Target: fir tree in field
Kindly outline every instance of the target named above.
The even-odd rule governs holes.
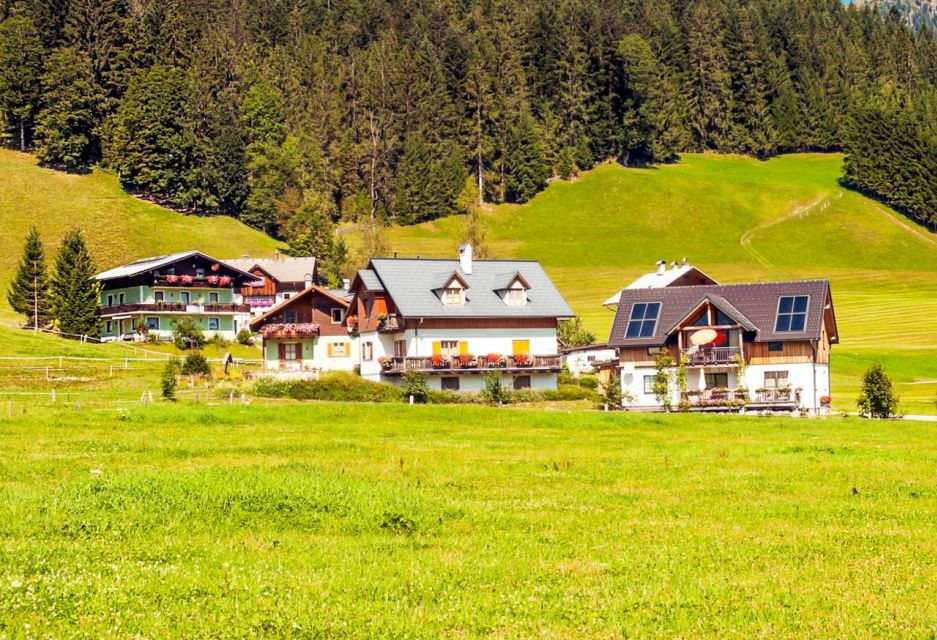
[[[99,286],[95,279],[96,269],[93,259],[86,246],[80,230],[76,229],[65,234],[55,260],[55,268],[51,284],[51,307],[58,330],[70,337],[85,336],[97,336],[100,332],[100,309]]]
[[[15,139],[20,150],[26,150],[31,137],[34,117],[37,110],[41,93],[40,80],[42,69],[43,47],[37,30],[32,21],[25,16],[17,15],[0,22],[0,110],[10,128],[9,132]]]
[[[434,201],[432,190],[433,165],[428,147],[421,137],[413,136],[407,140],[402,157],[398,165],[397,178],[397,188],[395,208],[399,222],[403,224],[413,224],[436,217],[438,213],[433,211]]]
[[[26,326],[32,328],[40,328],[49,326],[51,320],[49,300],[49,281],[45,259],[44,248],[37,228],[33,227],[27,235],[20,264],[8,292],[7,299],[13,310],[27,318]]]
[[[558,326],[557,337],[562,344],[567,347],[579,347],[593,344],[596,340],[595,334],[583,327],[581,317],[577,315],[572,319],[560,322]]]
[[[527,201],[543,188],[548,177],[548,166],[543,151],[541,139],[534,120],[530,115],[524,114],[510,130],[506,161],[507,172],[506,187],[507,197],[510,201],[522,203]]]
[[[69,170],[88,167],[100,154],[97,130],[99,110],[103,97],[95,84],[90,60],[86,54],[74,49],[64,48],[53,52],[46,60],[46,70],[42,77],[43,100],[44,106],[37,116],[36,137],[37,154],[41,162],[52,165],[60,165]]]
[[[868,368],[863,377],[862,384],[862,391],[857,403],[861,413],[872,418],[886,418],[893,417],[898,412],[898,398],[894,392],[891,381],[879,362],[875,362]]]

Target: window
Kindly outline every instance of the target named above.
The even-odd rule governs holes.
[[[447,287],[444,291],[444,295],[443,300],[445,305],[459,305],[463,304],[463,289],[460,287]]]
[[[362,345],[362,359],[365,361],[371,361],[373,358],[373,342],[363,342]]]
[[[708,311],[705,311],[692,323],[688,326],[699,327],[709,326],[709,316]]]
[[[121,305],[123,305],[125,300],[125,295],[124,293],[120,293],[118,296],[118,303]]]
[[[159,317],[146,317],[146,325],[148,330],[160,330],[160,321]]]
[[[297,323],[297,311],[294,309],[289,309],[284,311],[284,323],[289,324],[293,324]]]
[[[184,292],[180,292],[180,299],[182,304],[188,305],[190,302],[190,294],[189,292],[183,291]]]
[[[175,269],[174,267],[170,267],[166,269],[166,274],[169,275],[175,275]]]
[[[105,324],[105,332],[109,334],[110,333],[112,332],[112,321],[108,320]]]
[[[287,300],[291,298],[293,294],[289,293],[283,293],[283,300]]]
[[[406,344],[406,340],[396,340],[394,343],[394,353],[395,357],[402,358],[406,356],[407,347]]]
[[[341,324],[343,320],[344,310],[340,308],[331,308],[330,312],[332,324]]]
[[[217,331],[220,327],[220,319],[216,317],[209,317],[208,320],[208,329],[212,331]]]
[[[527,301],[526,290],[521,287],[516,288],[512,288],[508,290],[505,297],[505,301],[508,306],[525,306]]]
[[[328,355],[331,357],[346,357],[349,355],[348,346],[348,342],[333,342],[328,344]]]
[[[668,353],[667,347],[655,346],[657,347],[648,347],[647,352],[648,356],[655,357],[659,355],[664,355]]]
[[[643,381],[643,392],[646,394],[654,394],[654,384],[657,376],[644,376]]]
[[[737,323],[734,321],[722,311],[717,309],[716,312],[716,326],[732,326]]]
[[[764,375],[764,387],[769,388],[781,388],[789,386],[788,371],[767,371]]]
[[[165,298],[165,295],[163,291],[154,291],[154,301],[157,302],[163,302]]]
[[[112,294],[108,294],[107,297],[107,306],[109,307],[113,306],[113,296]]]
[[[706,388],[728,388],[728,373],[705,373],[705,382]]]
[[[768,342],[768,351],[775,352],[779,352],[783,351],[783,342]]]
[[[280,354],[279,355],[280,359],[289,362],[294,362],[300,359],[300,343],[284,343],[279,345]]]
[[[775,332],[799,332],[804,331],[809,300],[809,296],[783,296],[779,300]]]
[[[443,391],[460,391],[460,381],[458,377],[442,377],[441,380],[441,387]]]
[[[204,278],[204,268],[196,268],[196,278],[200,279]]]
[[[459,341],[442,341],[440,344],[441,349],[440,350],[441,355],[451,357],[456,357],[460,354],[459,347]]]
[[[654,302],[652,303],[637,303],[633,305],[626,333],[626,338],[646,338],[654,335],[660,310],[660,303]]]
[[[219,294],[216,292],[210,292],[209,295],[209,303],[212,304],[218,304],[219,302]]]
[[[513,389],[518,390],[531,389],[531,377],[528,375],[524,375],[522,376],[515,376],[513,383]]]

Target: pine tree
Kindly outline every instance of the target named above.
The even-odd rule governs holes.
[[[95,279],[96,271],[94,261],[86,246],[80,230],[74,229],[64,236],[55,261],[55,270],[51,283],[51,307],[59,331],[69,337],[94,336],[100,333],[100,311],[99,286]]]
[[[90,60],[86,55],[74,49],[64,48],[54,52],[46,59],[46,70],[42,77],[43,107],[37,117],[36,135],[37,153],[41,162],[54,165],[61,165],[70,170],[88,167],[100,154],[97,131],[103,97],[94,82]]]
[[[32,134],[33,119],[37,109],[40,92],[40,82],[43,48],[38,32],[32,22],[24,16],[13,16],[0,23],[0,108],[8,123],[12,128],[11,133],[17,141],[20,150],[26,150]]]
[[[528,114],[523,114],[515,125],[511,128],[506,153],[506,171],[507,175],[506,186],[508,199],[513,202],[526,202],[542,189],[548,176],[548,168],[542,148],[540,136],[532,117]]]
[[[691,127],[698,147],[702,149],[716,149],[721,150],[730,148],[732,102],[731,79],[728,69],[728,58],[724,43],[722,28],[718,17],[708,3],[703,2],[697,4],[690,12],[687,19],[687,36],[689,59],[688,85]]]
[[[398,164],[396,180],[397,184],[395,209],[398,221],[402,224],[413,224],[438,217],[439,212],[435,210],[433,192],[433,165],[428,147],[420,136],[414,135],[407,140],[401,160]]]
[[[7,299],[13,310],[27,317],[27,327],[38,328],[47,327],[50,323],[49,294],[49,282],[43,245],[37,227],[32,227],[25,240],[21,261],[7,295]]]

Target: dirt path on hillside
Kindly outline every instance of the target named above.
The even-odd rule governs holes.
[[[782,271],[752,246],[753,239],[756,234],[771,227],[789,220],[807,215],[818,206],[823,205],[821,210],[829,206],[831,199],[828,193],[824,193],[808,203],[796,206],[780,217],[775,219],[764,222],[746,231],[740,238],[740,244],[758,263],[767,268]],[[837,198],[842,197],[842,191],[837,191]]]
[[[893,215],[880,206],[868,200],[865,204],[890,222],[928,244],[937,247],[937,240],[926,232],[922,232],[908,225],[903,223]]]

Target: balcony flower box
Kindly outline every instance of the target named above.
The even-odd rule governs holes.
[[[382,356],[379,358],[379,362],[383,370],[388,370],[392,368],[394,363],[394,359],[390,356]]]
[[[525,353],[518,353],[513,356],[514,364],[519,367],[527,367],[532,365],[533,361],[530,355]]]
[[[451,364],[449,357],[438,354],[434,354],[431,358],[431,366],[435,369],[442,369],[449,368]]]
[[[219,280],[219,277],[214,275],[209,275],[206,279],[209,284],[214,285],[218,284]]]
[[[232,278],[228,276],[221,276],[219,279],[218,284],[221,286],[229,286],[232,282]]]
[[[182,275],[181,280],[182,284],[187,285],[192,284],[194,281],[194,277],[190,275]]]
[[[460,368],[475,368],[478,366],[478,362],[475,356],[470,354],[460,354],[458,357],[458,364]]]
[[[821,406],[827,407],[831,406],[832,400],[831,396],[827,395],[823,396],[822,395],[819,399]]]
[[[167,283],[171,284],[175,284],[179,282],[179,276],[172,274],[166,276],[166,279]]]
[[[506,365],[506,361],[505,357],[500,354],[490,353],[484,357],[486,367],[491,368],[502,368]]]

